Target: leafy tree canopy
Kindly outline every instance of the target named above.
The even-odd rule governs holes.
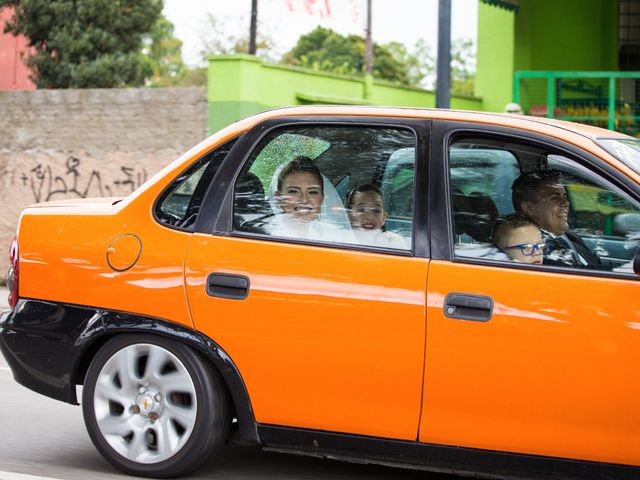
[[[14,7],[14,16],[5,26],[5,33],[24,34],[33,50],[26,62],[33,73],[33,78],[38,88],[104,88],[143,84],[145,77],[141,52],[143,37],[151,31],[162,10],[162,0],[0,0],[0,8]]]
[[[362,75],[364,71],[364,64],[365,42],[363,37],[356,35],[344,36],[330,29],[322,27],[318,27],[309,33],[301,36],[294,48],[283,57],[282,62],[288,64],[325,71],[350,75]],[[395,42],[383,45],[374,43],[374,58],[373,73],[374,77],[404,84],[416,84],[420,81],[411,70],[410,63],[415,59],[402,44]]]
[[[473,41],[466,39],[457,39],[452,43],[451,58],[451,69],[452,93],[464,95],[474,95],[474,83],[476,67],[476,57],[475,55]]]
[[[174,37],[174,26],[164,15],[160,15],[149,34],[143,38],[143,74],[146,79],[146,84],[150,86],[165,87],[182,85],[191,72],[184,63],[181,55],[182,41]]]
[[[285,54],[281,61],[283,63],[329,72],[351,75],[362,75],[364,71],[364,59],[365,45],[364,38],[356,35],[345,36],[327,28],[319,27],[309,33],[301,36],[292,50]],[[427,88],[435,88],[435,58],[430,48],[424,40],[419,40],[410,52],[402,43],[392,42],[380,45],[374,42],[374,77],[406,85]],[[469,40],[455,40],[452,45],[452,94],[473,95],[475,72],[475,55],[473,42]]]

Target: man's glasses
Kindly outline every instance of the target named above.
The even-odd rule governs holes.
[[[545,243],[534,244],[532,243],[523,243],[525,244],[520,244],[504,247],[504,251],[505,250],[519,249],[524,256],[531,256],[539,252],[541,255],[546,247]]]

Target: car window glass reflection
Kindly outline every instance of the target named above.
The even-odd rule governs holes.
[[[193,230],[206,192],[222,162],[235,143],[235,139],[218,147],[202,157],[177,177],[159,198],[154,211],[157,220],[168,226],[188,230]]]
[[[632,258],[640,243],[640,207],[601,178],[568,158],[530,148],[501,147],[490,141],[486,143],[462,142],[452,145],[450,152],[450,177],[455,256],[459,256],[583,269],[632,273]]]
[[[239,232],[267,235],[271,237],[406,250],[411,248],[415,149],[415,139],[412,132],[395,128],[382,128],[319,126],[289,128],[273,133],[259,145],[239,177],[234,190],[234,229]]]

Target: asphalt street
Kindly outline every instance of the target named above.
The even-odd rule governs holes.
[[[35,393],[19,385],[14,381],[5,361],[0,356],[0,476],[0,480],[43,480],[21,476],[27,475],[52,479],[85,479],[89,480],[126,478],[102,458],[94,448],[86,432],[82,418],[81,408],[56,401]],[[454,480],[454,476],[440,476],[423,472],[347,463],[266,452],[256,447],[245,447],[228,444],[201,469],[185,478],[194,479],[223,479],[227,480],[266,479],[303,479],[307,480],[334,479],[368,479],[372,480],[393,479],[433,479],[440,478]]]

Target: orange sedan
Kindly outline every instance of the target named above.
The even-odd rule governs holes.
[[[42,394],[81,406],[89,434],[100,454],[125,473],[159,478],[188,473],[215,453],[235,428],[244,440],[272,450],[488,477],[638,478],[640,474],[640,389],[636,383],[640,364],[640,140],[595,127],[522,116],[440,110],[344,107],[304,107],[274,110],[237,122],[196,146],[127,197],[63,201],[34,205],[24,210],[10,252],[9,291],[12,310],[0,318],[0,347],[18,382]],[[84,385],[81,399],[76,398],[76,385]]]

